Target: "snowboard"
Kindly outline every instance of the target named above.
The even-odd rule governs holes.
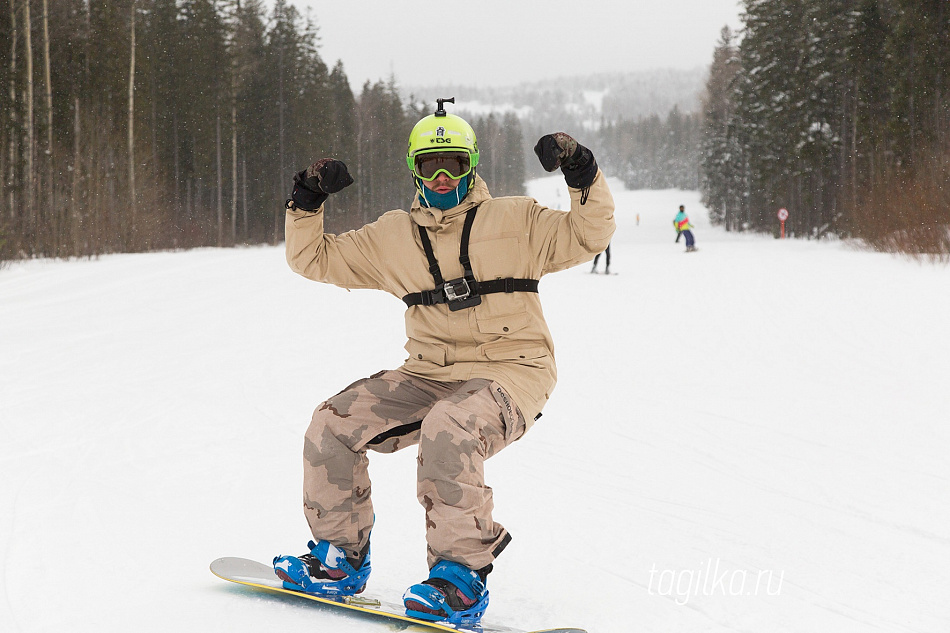
[[[339,609],[352,615],[386,621],[400,630],[423,631],[446,631],[458,633],[587,633],[583,630],[575,628],[560,628],[529,632],[483,621],[480,625],[455,625],[444,622],[433,622],[419,619],[406,615],[404,606],[366,593],[344,597],[324,597],[284,588],[283,583],[276,575],[271,565],[243,558],[227,557],[212,561],[210,571],[219,578],[242,585],[311,601]]]

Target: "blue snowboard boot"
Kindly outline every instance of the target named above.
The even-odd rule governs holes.
[[[455,624],[477,624],[481,619],[488,605],[489,595],[486,584],[486,578],[491,569],[491,565],[480,570],[474,571],[458,563],[441,560],[430,571],[429,578],[422,583],[411,586],[405,593],[403,597],[407,615],[421,619],[432,621],[445,621]]]
[[[309,553],[298,556],[275,556],[273,563],[276,575],[282,580],[285,588],[325,596],[351,596],[364,590],[371,569],[369,545],[356,557],[347,558],[345,552],[323,539],[316,544],[312,541],[308,542]]]

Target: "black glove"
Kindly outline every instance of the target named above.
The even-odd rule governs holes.
[[[305,169],[295,174],[293,191],[291,198],[297,208],[306,211],[316,211],[326,200],[330,194],[335,193],[352,184],[353,180],[344,162],[330,158],[325,158],[317,161]]]
[[[568,134],[561,132],[545,135],[537,143],[534,150],[545,170],[551,172],[560,167],[568,185],[574,188],[585,188],[590,186],[597,174],[598,167],[591,151],[580,144]]]

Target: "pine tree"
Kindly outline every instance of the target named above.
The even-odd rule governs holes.
[[[275,204],[283,199],[279,197],[275,201],[269,172],[275,159],[273,145],[274,93],[269,74],[274,70],[269,67],[268,34],[266,26],[266,12],[261,0],[243,0],[235,15],[232,53],[235,57],[234,70],[236,74],[237,134],[240,140],[239,147],[240,196],[242,235],[244,240],[258,241],[270,227],[270,220]]]
[[[741,69],[735,35],[728,26],[721,30],[721,38],[715,50],[703,102],[704,114],[701,162],[703,199],[710,211],[710,219],[715,224],[721,224],[728,230],[739,229],[740,207],[743,201],[745,166],[746,158],[735,134],[736,118],[736,78]]]
[[[176,0],[152,0],[145,14],[144,35],[142,39],[144,81],[149,102],[148,126],[155,171],[168,185],[172,192],[165,202],[174,208],[173,215],[177,220],[183,196],[183,176],[180,162],[181,148],[175,141],[182,137],[182,126],[186,116],[179,106],[182,100],[183,83],[181,69],[184,62],[177,50],[179,43],[184,36],[180,25]]]
[[[893,78],[895,126],[898,131],[899,141],[894,148],[903,160],[913,160],[918,152],[929,152],[935,143],[946,143],[950,129],[950,41],[950,11],[945,0],[894,0],[897,10],[893,33],[888,46],[892,67],[889,75]]]
[[[349,84],[342,62],[338,61],[334,66],[328,78],[327,91],[327,118],[330,123],[327,142],[328,148],[326,155],[341,160],[350,167],[357,166],[357,104]],[[326,204],[326,230],[336,233],[348,229],[359,228],[361,217],[357,206],[358,196],[357,187],[349,187],[331,197]]]
[[[502,119],[502,128],[504,132],[502,145],[505,179],[504,188],[500,191],[500,195],[508,195],[521,196],[526,195],[525,184],[526,177],[525,172],[525,141],[520,120],[514,113],[509,111],[505,113]]]
[[[889,114],[891,108],[886,47],[890,32],[878,0],[863,0],[858,8],[850,43],[848,60],[854,84],[853,98],[849,104],[852,130],[849,136],[850,143],[851,171],[845,198],[852,209],[857,206],[858,192],[860,188],[875,186],[882,173]]]

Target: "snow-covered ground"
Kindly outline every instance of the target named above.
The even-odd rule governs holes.
[[[841,243],[784,241],[711,229],[695,192],[625,192],[615,183],[619,229],[612,246],[612,276],[589,274],[589,264],[544,278],[540,291],[557,347],[560,384],[536,428],[486,465],[498,517],[515,536],[491,577],[490,619],[525,628],[575,625],[594,633],[726,631],[778,632],[944,632],[950,629],[950,340],[944,332],[950,310],[950,269],[857,250]],[[19,263],[0,271],[0,631],[295,631],[354,632],[377,628],[306,603],[247,592],[211,576],[207,563],[224,554],[268,560],[277,553],[301,553],[309,536],[299,503],[302,435],[315,405],[356,378],[402,363],[402,303],[382,293],[346,291],[306,281],[288,271],[280,247],[105,256],[97,261]],[[377,517],[371,590],[395,596],[425,575],[423,512],[415,500],[414,454],[371,455]],[[672,217],[681,202],[693,218],[699,252],[687,255],[673,240]],[[553,207],[568,200],[559,177],[532,182],[532,194]]]

